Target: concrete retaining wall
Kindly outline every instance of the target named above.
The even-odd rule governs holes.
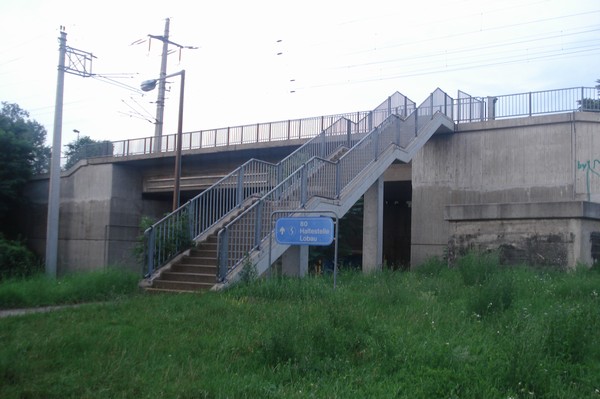
[[[577,247],[585,248],[586,234],[595,229],[595,222],[590,226],[580,216],[558,221],[551,213],[533,223],[512,221],[507,223],[501,218],[493,220],[470,220],[464,223],[444,217],[445,206],[582,201],[600,201],[600,113],[574,113],[466,124],[457,126],[456,134],[433,137],[413,159],[412,265],[417,265],[433,255],[444,255],[450,242],[454,252],[462,241],[466,245],[476,245],[473,241],[465,242],[464,237],[479,235],[479,244],[491,246],[490,234],[505,237],[515,231],[515,240],[554,239],[553,230],[570,248],[565,256],[570,267],[578,260],[586,262],[592,259],[578,252]],[[573,227],[581,222],[583,227]],[[499,238],[496,245],[503,245]]]
[[[139,225],[142,215],[159,216],[168,210],[160,201],[142,200],[141,179],[139,171],[134,168],[123,165],[106,163],[102,164],[88,165],[84,162],[75,169],[63,174],[61,178],[61,192],[58,259],[58,273],[63,274],[67,272],[96,269],[110,265],[127,267],[133,270],[139,269],[132,250],[140,233]],[[47,215],[48,178],[37,178],[28,183],[25,195],[29,201],[22,211],[22,229],[32,248],[43,258],[45,251],[45,243]]]

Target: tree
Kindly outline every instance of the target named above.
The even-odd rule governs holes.
[[[583,98],[582,100],[578,100],[579,108],[582,111],[593,111],[600,112],[600,79],[596,80],[597,85],[594,87],[597,89],[598,93],[598,99],[588,98]]]
[[[44,145],[46,137],[46,131],[44,127],[35,121],[29,119],[29,114],[17,105],[3,102],[0,111],[0,229],[8,234],[6,218],[15,208],[18,204],[24,185],[32,175],[48,172],[50,149]]]
[[[75,165],[79,160],[89,158],[107,156],[112,156],[113,152],[113,144],[109,141],[96,141],[87,136],[84,136],[66,145],[67,149],[64,153],[67,158],[65,169],[68,169]]]

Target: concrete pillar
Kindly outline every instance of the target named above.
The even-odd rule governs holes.
[[[363,272],[368,272],[381,269],[383,261],[383,194],[384,182],[381,176],[367,191],[364,196],[363,225],[363,251],[362,266]]]
[[[297,246],[299,245],[293,245],[286,250],[282,256],[282,274],[286,276],[303,277],[308,274],[308,263],[309,247],[305,245]]]

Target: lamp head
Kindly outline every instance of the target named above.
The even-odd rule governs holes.
[[[151,80],[146,80],[141,83],[141,90],[145,92],[152,91],[156,86],[158,80],[157,79],[153,79]]]

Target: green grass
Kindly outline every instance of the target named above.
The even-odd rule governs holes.
[[[415,272],[385,272],[368,275],[346,272],[338,277],[338,289],[333,291],[331,278],[275,279],[245,284],[221,293],[166,295],[135,295],[113,303],[87,305],[75,309],[0,319],[0,398],[424,398],[600,398],[600,272],[581,270],[570,274],[521,268],[503,269],[489,259],[480,267],[469,265],[450,270],[434,260]]]
[[[56,305],[72,304],[85,302],[110,300],[122,296],[130,295],[138,291],[139,275],[134,273],[117,269],[110,268],[101,271],[74,273],[58,279],[49,279],[44,274],[25,279],[13,279],[0,282],[0,309],[23,308]]]

